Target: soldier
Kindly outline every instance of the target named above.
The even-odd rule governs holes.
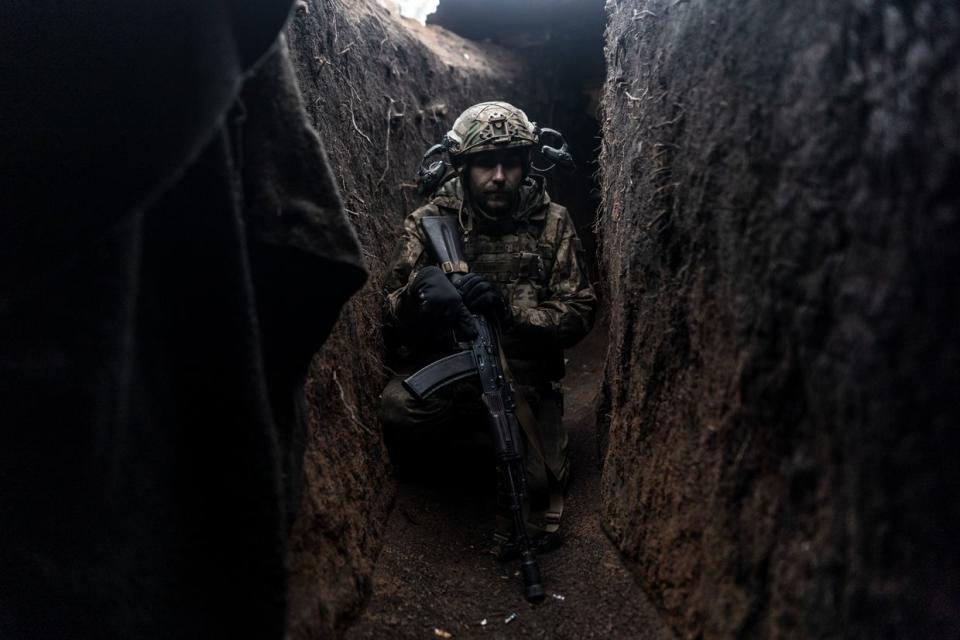
[[[581,244],[567,209],[549,200],[543,176],[531,174],[531,150],[540,143],[540,131],[521,110],[505,102],[485,102],[470,107],[459,116],[442,144],[453,164],[430,203],[414,211],[405,220],[396,255],[386,279],[387,333],[399,342],[397,369],[405,375],[432,361],[452,346],[451,335],[470,336],[469,311],[496,317],[502,329],[502,344],[512,376],[535,414],[541,434],[542,450],[534,457],[528,445],[527,474],[532,492],[539,500],[545,523],[539,531],[555,532],[562,503],[550,510],[550,480],[565,487],[569,475],[568,436],[561,418],[563,405],[560,381],[565,372],[563,351],[580,341],[592,327],[597,300],[589,282]],[[389,447],[394,451],[482,429],[484,409],[473,381],[453,385],[426,400],[418,401],[402,386],[403,374],[391,380],[382,393],[381,417]],[[420,221],[424,216],[458,215],[470,273],[453,285],[429,257]]]

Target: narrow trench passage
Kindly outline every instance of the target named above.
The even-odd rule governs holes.
[[[681,637],[834,637],[848,630],[861,637],[939,637],[903,622],[956,620],[936,603],[958,601],[956,587],[940,588],[928,580],[945,566],[960,566],[954,536],[960,516],[941,505],[956,504],[957,466],[939,457],[955,440],[956,410],[945,401],[957,386],[956,311],[957,272],[956,177],[956,34],[931,28],[938,10],[958,23],[953,5],[908,16],[902,8],[869,16],[851,4],[630,0],[444,0],[437,11],[438,31],[404,23],[372,0],[312,0],[291,26],[291,43],[308,108],[331,156],[338,190],[359,235],[372,277],[367,289],[348,305],[326,350],[313,363],[309,392],[313,408],[304,505],[292,538],[294,637],[435,637],[434,629],[457,636],[638,637],[666,634],[658,615]],[[575,177],[548,174],[550,197],[569,207],[587,247],[597,204],[597,118],[583,117],[601,94],[604,109],[602,263],[610,349],[617,356],[605,372],[610,404],[604,474],[598,479],[590,401],[601,376],[602,332],[571,353],[567,403],[576,469],[565,517],[566,545],[542,558],[546,588],[557,595],[536,610],[525,606],[517,580],[488,554],[493,524],[491,465],[470,467],[457,455],[427,469],[428,481],[403,480],[390,516],[393,484],[374,420],[383,368],[374,351],[387,257],[403,217],[420,205],[409,184],[421,156],[470,104],[500,98],[522,107],[536,122],[565,132],[580,167]],[[563,7],[592,6],[594,15],[564,14]],[[597,528],[601,491],[604,523],[614,545]],[[904,112],[884,105],[917,104]],[[614,550],[622,549],[631,578]]]
[[[564,541],[561,547],[540,556],[548,598],[537,607],[524,602],[516,562],[498,563],[492,554],[491,535],[495,509],[490,470],[481,460],[448,459],[426,473],[400,479],[396,503],[386,527],[383,547],[374,576],[371,603],[345,636],[350,639],[443,637],[446,632],[454,637],[613,638],[661,639],[674,637],[625,567],[601,528],[598,513],[600,494],[594,408],[601,381],[607,329],[602,321],[585,340],[568,353],[568,373],[564,381],[565,419],[570,429],[572,474],[563,521]]]
[[[432,28],[401,18],[393,0],[267,0],[89,4],[80,12],[44,1],[12,5],[0,28],[15,63],[2,69],[6,209],[0,234],[0,398],[5,426],[0,454],[0,637],[5,638],[586,638],[960,638],[960,402],[960,4],[953,0],[807,0],[442,0]],[[390,337],[380,312],[403,219],[423,204],[412,181],[424,152],[440,140],[467,106],[498,99],[518,105],[538,124],[565,132],[580,169],[571,176],[548,172],[550,198],[566,206],[604,276],[592,275],[607,318],[567,356],[566,405],[573,467],[559,549],[540,556],[547,599],[535,607],[525,603],[515,562],[500,564],[491,556],[495,493],[492,453],[444,450],[426,465],[392,469],[376,414],[391,368],[383,356]],[[542,270],[518,247],[510,274]],[[606,135],[598,161],[598,103]]]
[[[564,388],[565,421],[569,429],[572,476],[561,527],[563,546],[540,556],[548,599],[536,607],[522,599],[522,583],[516,562],[498,563],[493,554],[492,530],[495,512],[495,477],[488,451],[441,452],[443,459],[430,459],[428,468],[409,469],[400,459],[398,494],[383,535],[384,546],[376,565],[371,602],[347,633],[347,638],[440,637],[517,637],[568,638],[612,637],[663,638],[672,636],[623,563],[600,527],[600,474],[595,417],[607,340],[606,323],[600,319],[591,334],[569,353]],[[599,146],[598,98],[605,75],[603,55],[603,3],[556,3],[552,14],[534,5],[486,4],[446,0],[430,20],[475,41],[488,40],[515,51],[530,67],[527,78],[515,88],[516,96],[490,96],[494,99],[511,99],[541,125],[562,130],[579,165],[573,176],[553,170],[546,173],[550,197],[570,210],[589,257],[595,288],[599,291],[593,223],[599,200],[596,157]],[[535,158],[534,165],[545,165],[544,158]]]

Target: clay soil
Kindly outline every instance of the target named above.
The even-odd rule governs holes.
[[[593,408],[600,384],[606,331],[600,326],[570,354],[565,384],[566,418],[571,431],[572,476],[563,524],[564,545],[540,557],[548,598],[535,607],[524,601],[517,562],[498,563],[491,553],[494,508],[491,472],[482,454],[471,463],[460,457],[429,469],[401,470],[398,495],[385,532],[385,545],[376,568],[371,604],[346,634],[348,639],[379,638],[466,638],[622,638],[659,639],[673,636],[623,565],[599,524],[599,477]]]

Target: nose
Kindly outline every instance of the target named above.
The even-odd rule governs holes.
[[[492,180],[497,183],[503,183],[506,181],[506,177],[502,163],[497,163],[495,167],[493,175]]]

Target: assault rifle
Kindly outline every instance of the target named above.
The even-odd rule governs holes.
[[[497,324],[480,314],[472,314],[478,336],[466,344],[467,348],[434,362],[404,380],[403,385],[415,398],[424,399],[451,383],[478,375],[502,483],[511,517],[514,540],[519,550],[525,597],[529,602],[540,602],[545,596],[539,567],[527,529],[524,507],[528,492],[521,427],[517,417],[517,393],[501,361],[502,354]],[[454,284],[468,270],[460,240],[457,218],[453,216],[422,217],[422,224],[432,254]]]

